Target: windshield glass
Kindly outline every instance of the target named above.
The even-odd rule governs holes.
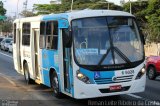
[[[6,39],[6,43],[10,43],[12,40],[13,39]]]
[[[143,45],[141,41],[138,29],[136,24],[133,18],[129,17],[98,17],[94,18],[89,18],[77,19],[72,21],[72,32],[74,40],[74,51],[76,59],[77,62],[82,65],[105,65],[122,64],[134,62],[142,60],[144,55],[143,54]]]

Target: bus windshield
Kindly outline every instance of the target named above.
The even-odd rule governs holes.
[[[123,64],[135,62],[143,60],[144,55],[143,46],[137,26],[134,18],[130,17],[122,17],[116,16],[110,17],[112,16],[108,17],[99,17],[89,18],[77,19],[72,21],[72,32],[74,44],[73,46],[74,48],[74,53],[76,61],[81,65],[100,65],[98,66],[104,65],[108,65]]]

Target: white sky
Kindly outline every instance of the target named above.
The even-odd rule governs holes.
[[[1,0],[6,2],[4,2],[4,7],[7,11],[7,15],[11,16],[15,16],[15,15],[17,12],[17,4],[18,0]],[[33,4],[47,4],[51,1],[49,0],[28,0],[28,4],[27,9],[32,9],[33,8]],[[18,7],[18,11],[19,13],[24,9],[23,6],[24,8],[23,4],[26,0],[19,0]]]
[[[11,16],[15,16],[15,15],[17,12],[17,4],[18,0],[0,0],[1,1],[5,1],[4,4],[5,9],[7,9],[7,15]],[[50,0],[28,0],[28,4],[27,9],[32,9],[33,7],[32,8],[33,4],[49,4]],[[20,13],[23,9],[23,2],[27,1],[25,0],[19,0],[18,7],[18,12]],[[108,0],[106,1],[113,2],[116,4],[120,4],[120,0]]]

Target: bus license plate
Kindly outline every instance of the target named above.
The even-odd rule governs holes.
[[[111,86],[109,87],[110,91],[111,91],[121,90],[122,89],[121,85],[114,85],[116,86]]]

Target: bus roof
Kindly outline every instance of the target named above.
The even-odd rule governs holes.
[[[91,17],[106,16],[134,16],[131,14],[126,12],[113,10],[81,10],[79,11],[74,11],[66,13],[54,14],[46,15],[41,19],[44,20],[51,20],[56,18],[57,19],[62,18],[70,20],[68,21],[75,19],[82,18]]]
[[[15,20],[14,23],[18,22],[20,19],[20,22],[27,22],[34,21],[38,21],[42,20],[43,21],[48,20],[52,20],[57,19],[55,20],[62,19],[68,19],[70,21],[74,19],[83,18],[91,17],[106,16],[134,16],[131,14],[123,11],[109,10],[78,10],[80,11],[75,11],[63,13],[55,14],[44,15],[32,17],[30,17],[18,19]]]
[[[14,23],[16,23],[20,21],[21,22],[25,22],[36,21],[40,21],[42,16],[37,16],[33,17],[21,18],[14,20]]]

